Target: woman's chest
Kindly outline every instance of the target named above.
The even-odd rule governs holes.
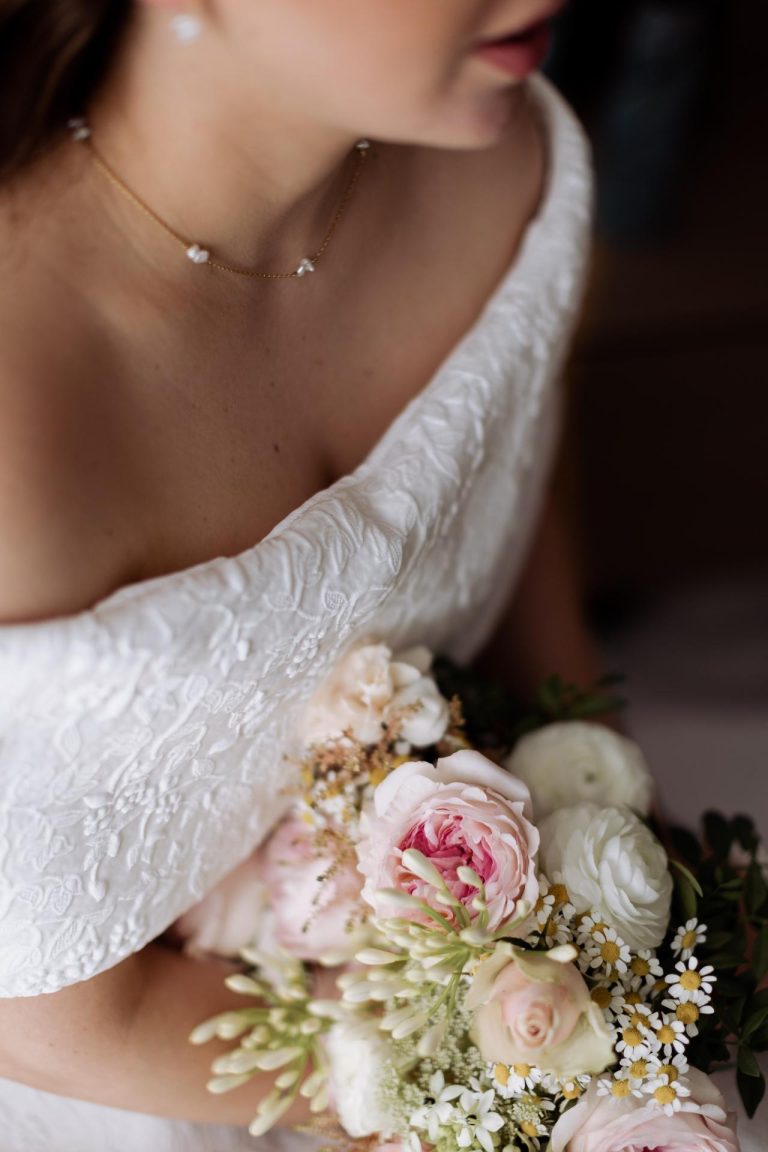
[[[417,181],[424,192],[423,210],[403,215],[383,241],[337,252],[337,265],[320,266],[307,280],[284,282],[274,297],[269,282],[251,324],[241,325],[235,342],[201,329],[186,350],[174,346],[154,391],[138,384],[127,393],[141,397],[126,426],[135,465],[131,472],[142,547],[135,580],[174,571],[219,555],[236,555],[253,546],[310,497],[358,468],[408,405],[414,420],[418,419],[420,396],[478,316],[511,263],[536,203],[537,188],[521,187],[517,204],[507,192],[491,194],[479,186],[478,172],[447,170],[443,181]],[[151,351],[137,370],[151,373],[162,359]]]

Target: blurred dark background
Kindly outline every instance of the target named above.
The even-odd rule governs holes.
[[[642,743],[661,784],[662,802],[673,817],[711,806],[753,812],[768,837],[768,259],[768,4],[755,0],[573,0],[561,18],[547,70],[578,111],[593,141],[597,178],[597,231],[590,291],[571,369],[572,417],[566,471],[580,530],[590,611],[608,668],[625,672],[629,728]]]

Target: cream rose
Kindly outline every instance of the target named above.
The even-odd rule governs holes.
[[[538,821],[554,810],[583,801],[595,801],[602,805],[627,805],[642,815],[649,814],[653,793],[653,779],[641,750],[635,742],[599,724],[577,721],[550,724],[522,737],[505,763],[507,768],[527,784],[531,792],[535,816]]]
[[[347,1134],[356,1139],[375,1135],[385,1140],[394,1136],[397,1130],[397,1122],[386,1102],[386,1082],[393,1065],[394,1055],[390,1044],[374,1020],[343,1020],[334,1024],[323,1040],[330,1060],[330,1102]]]
[[[576,954],[575,948],[567,946],[544,953],[528,951],[504,943],[496,946],[493,955],[481,964],[474,975],[465,1003],[474,1013],[470,1033],[483,1058],[490,1062],[508,1064],[528,1064],[561,1078],[600,1072],[614,1061],[613,1037],[581,974],[571,961]]]
[[[591,803],[583,803],[551,813],[540,825],[542,868],[549,877],[559,872],[577,913],[597,910],[632,949],[653,949],[659,946],[668,926],[673,885],[666,852],[652,833],[628,807],[604,807]]]
[[[356,646],[343,657],[310,699],[304,716],[303,735],[308,743],[319,743],[340,737],[345,729],[351,729],[354,737],[363,744],[376,743],[382,734],[382,725],[401,709],[417,704],[419,708],[404,717],[400,731],[401,738],[416,747],[427,747],[437,742],[444,734],[448,726],[450,709],[448,701],[441,695],[433,678],[429,675],[432,653],[425,646],[414,646],[395,655],[384,642]]]
[[[684,1078],[692,1096],[684,1098],[680,1110],[668,1115],[644,1098],[639,1099],[631,1095],[620,1099],[598,1095],[596,1082],[592,1082],[580,1101],[561,1116],[552,1130],[550,1152],[637,1152],[643,1148],[657,1152],[740,1152],[735,1130],[735,1114],[725,1112],[723,1097],[708,1076],[692,1067]]]
[[[419,914],[393,905],[380,890],[394,888],[415,896],[445,914],[446,907],[436,902],[433,887],[411,874],[401,862],[406,849],[418,849],[439,872],[451,893],[469,909],[477,890],[458,878],[458,868],[469,865],[485,885],[490,928],[495,929],[514,915],[521,900],[533,906],[538,894],[535,862],[540,836],[530,821],[530,799],[527,787],[477,751],[461,750],[432,764],[412,761],[395,769],[374,791],[373,813],[363,812],[358,846],[359,868],[366,878],[362,896],[379,915],[411,915],[417,919]]]

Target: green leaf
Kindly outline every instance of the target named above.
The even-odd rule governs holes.
[[[759,1077],[761,1073],[757,1060],[751,1049],[747,1046],[743,1044],[739,1046],[738,1055],[738,1068],[745,1076],[754,1077]]]
[[[687,869],[681,868],[674,878],[675,891],[682,914],[681,919],[686,921],[697,916],[697,897]]]
[[[696,895],[703,900],[704,894],[698,881],[688,868],[678,861],[672,859],[670,863],[676,870],[686,878]]]
[[[713,952],[719,951],[725,948],[732,941],[732,933],[729,931],[719,931],[721,932],[710,933],[707,938],[705,948],[708,955]]]
[[[768,971],[768,924],[764,924],[756,935],[753,946],[751,962],[752,971],[757,982],[760,983],[765,975]]]
[[[746,997],[742,996],[719,1006],[719,1015],[731,1035],[737,1035],[740,1030],[743,1011],[746,1003]]]
[[[747,871],[745,886],[746,907],[750,916],[757,916],[761,914],[761,910],[768,899],[768,886],[765,881],[761,866],[753,858]]]
[[[768,1005],[760,1008],[748,1015],[741,1032],[741,1036],[742,1040],[747,1040],[759,1029],[764,1022],[768,1021]]]
[[[720,978],[719,973],[720,970],[734,970],[740,968],[744,961],[744,952],[735,950],[730,952],[724,951],[714,954],[707,954],[707,961],[712,964],[718,974],[718,983]]]
[[[755,1114],[765,1094],[765,1079],[758,1069],[758,1076],[745,1075],[739,1067],[737,1071],[737,1083],[739,1091],[747,1116],[751,1119]]]
[[[740,897],[742,890],[744,889],[745,881],[741,876],[732,876],[727,879],[721,881],[717,890],[718,894],[735,894]]]
[[[741,979],[725,974],[718,973],[717,985],[718,997],[738,998],[744,995],[745,989],[744,983]],[[761,1005],[754,1005],[754,996],[750,1004],[753,1009]],[[709,956],[707,956],[707,962],[709,962]]]

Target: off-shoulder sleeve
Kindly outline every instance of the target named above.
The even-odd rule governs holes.
[[[584,135],[569,109],[546,81],[537,77],[532,88],[546,121],[551,154],[546,194],[517,256],[478,317],[433,376],[392,423],[359,468],[309,499],[248,551],[123,587],[82,614],[0,627],[0,996],[46,994],[105,971],[159,935],[258,844],[291,802],[304,701],[348,645],[361,639],[382,638],[396,648],[419,643],[464,662],[480,649],[527,547],[556,437],[559,376],[584,285],[592,196],[591,168]]]

